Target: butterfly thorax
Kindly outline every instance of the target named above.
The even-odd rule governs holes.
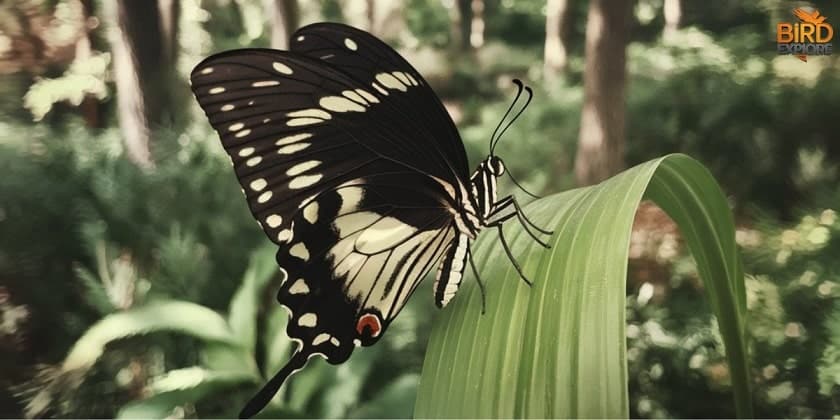
[[[487,226],[487,223],[494,209],[497,198],[497,178],[504,174],[505,168],[501,159],[491,155],[479,164],[471,178],[472,193],[479,217],[482,228]]]

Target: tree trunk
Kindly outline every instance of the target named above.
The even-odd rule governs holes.
[[[569,7],[568,0],[548,0],[546,8],[546,36],[544,50],[544,75],[546,79],[551,79],[555,78],[565,70],[567,62],[567,43]]]
[[[470,28],[470,46],[474,49],[480,48],[484,43],[484,33],[485,27],[484,14],[485,4],[484,0],[472,0],[471,7],[472,16]]]
[[[296,30],[299,25],[300,12],[298,4],[296,0],[267,0],[270,6],[269,15],[271,19],[271,48],[278,49],[288,49],[291,35]]]
[[[465,51],[470,50],[471,23],[472,19],[472,0],[456,0],[456,11],[455,15],[456,21],[454,27],[457,31],[454,37],[456,44],[460,50]]]
[[[177,58],[178,50],[178,22],[180,18],[181,9],[179,0],[158,0],[158,4],[160,15],[160,23],[161,35],[163,46],[163,53],[169,63],[175,63]]]
[[[587,185],[599,182],[619,172],[623,167],[625,124],[625,76],[626,46],[629,36],[629,17],[632,0],[590,0],[587,20],[585,50],[586,57],[584,75],[584,102],[582,110],[578,147],[575,163],[575,175],[579,185]]]
[[[377,29],[376,12],[377,5],[375,0],[365,0],[365,13],[367,28],[368,32],[374,34],[378,33]]]
[[[672,37],[675,34],[679,27],[682,15],[681,0],[664,0],[663,9],[665,24],[663,31],[663,38],[667,39]]]
[[[144,167],[153,166],[150,148],[150,126],[159,124],[166,101],[161,95],[165,91],[166,73],[171,67],[163,40],[158,4],[154,1],[116,0],[116,29],[110,38],[112,48],[114,77],[116,84],[119,122],[128,157],[137,164]]]

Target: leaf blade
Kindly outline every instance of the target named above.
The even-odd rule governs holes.
[[[671,155],[636,166],[596,186],[564,192],[527,205],[526,212],[539,225],[556,227],[551,250],[542,252],[514,225],[505,229],[513,251],[535,283],[529,292],[495,244],[496,236],[485,234],[478,242],[476,256],[489,262],[479,267],[488,289],[488,315],[479,318],[480,302],[473,298],[479,293],[471,282],[441,316],[432,333],[420,383],[415,413],[418,417],[628,417],[624,306],[629,242],[634,215],[641,200],[647,196],[656,202],[679,224],[694,256],[719,323],[732,370],[737,412],[741,417],[751,417],[747,356],[744,335],[745,299],[743,273],[734,238],[734,223],[721,189],[703,166],[685,155]],[[470,333],[460,333],[466,326],[473,329]]]

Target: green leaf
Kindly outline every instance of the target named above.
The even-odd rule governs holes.
[[[361,405],[349,413],[348,418],[372,419],[377,418],[411,418],[417,391],[419,379],[419,375],[412,373],[403,375],[387,385],[383,390],[379,392],[370,400],[366,401]]]
[[[116,417],[121,418],[162,418],[167,417],[178,407],[190,403],[194,403],[215,393],[233,389],[243,384],[252,383],[257,379],[252,375],[234,371],[213,371],[198,367],[192,367],[169,371],[165,374],[153,379],[145,389],[151,396],[143,400],[132,402],[122,407]]]
[[[277,247],[267,246],[258,249],[252,254],[248,268],[245,273],[241,285],[232,298],[228,317],[231,328],[244,348],[253,353],[256,343],[257,317],[258,311],[261,306],[261,298],[266,287],[277,272],[277,267],[274,256]]]
[[[295,374],[294,378],[286,392],[288,399],[287,403],[282,407],[298,412],[312,414],[320,418],[330,418],[345,417],[348,410],[360,400],[361,390],[375,362],[383,348],[374,346],[356,353],[347,361],[337,366],[330,364],[322,357],[313,357],[308,362],[306,368]]]
[[[85,374],[97,361],[109,343],[132,336],[166,331],[185,334],[208,342],[226,344],[228,348],[238,349],[238,342],[231,332],[224,318],[214,311],[201,305],[182,301],[157,301],[122,312],[107,315],[88,329],[76,342],[53,377],[51,382],[30,399],[26,409],[27,415],[35,416],[42,412],[50,403],[55,387],[71,388],[79,385]]]
[[[224,319],[219,314],[208,308],[193,303],[181,301],[158,301],[126,311],[106,316],[91,327],[84,334],[74,345],[62,365],[62,370],[86,369],[93,365],[103,352],[106,345],[113,341],[137,335],[163,331],[182,333],[207,341],[223,342],[233,345],[238,344]]]
[[[270,378],[281,369],[291,356],[293,350],[296,346],[295,342],[290,339],[286,333],[286,329],[289,316],[287,311],[279,305],[274,305],[269,311],[266,321],[266,327],[263,332],[265,347],[265,364],[263,374],[266,378]],[[282,387],[280,393],[286,388]]]
[[[474,281],[470,280],[434,326],[425,358],[415,411],[417,417],[474,417],[607,418],[628,417],[628,404],[625,323],[625,291],[630,235],[636,209],[643,198],[654,200],[678,225],[694,257],[725,342],[738,416],[752,417],[748,363],[744,336],[746,303],[742,268],[735,242],[733,220],[725,198],[715,180],[700,163],[684,155],[670,155],[630,169],[596,186],[567,191],[527,205],[525,212],[539,225],[554,228],[550,250],[542,249],[514,223],[507,223],[506,236],[525,272],[535,282],[530,288],[524,284],[506,257],[495,233],[484,234],[474,248],[482,279],[487,283],[487,313],[481,316],[481,298]]]

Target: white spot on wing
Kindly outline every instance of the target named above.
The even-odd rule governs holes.
[[[229,126],[229,131],[238,131],[245,127],[243,123],[235,123]]]
[[[253,147],[247,147],[242,149],[241,149],[238,154],[241,157],[246,157],[252,154],[255,150],[255,148]]]
[[[208,93],[212,95],[219,94],[225,92],[226,89],[223,87],[214,87],[209,90]]]
[[[292,240],[292,231],[288,229],[284,229],[279,232],[277,232],[277,241],[280,242],[288,242]]]
[[[289,176],[295,176],[308,171],[320,165],[323,162],[316,160],[308,161],[296,165],[287,170],[286,173]]]
[[[293,73],[292,69],[288,66],[282,63],[278,62],[274,62],[273,65],[274,70],[280,73],[287,74],[287,75]]]
[[[299,42],[304,40],[306,38],[302,35],[301,35],[297,37],[297,41],[299,41]]]
[[[304,208],[303,214],[304,218],[310,223],[313,224],[317,223],[319,209],[319,205],[317,201],[314,201]]]
[[[276,141],[275,145],[280,146],[293,143],[302,140],[312,137],[312,133],[299,133],[294,135],[286,136],[281,138]]]
[[[267,181],[263,178],[258,178],[249,184],[250,188],[254,191],[260,191],[266,187],[267,185]]]
[[[257,201],[262,204],[270,200],[273,195],[274,194],[270,191],[266,191],[259,196]]]
[[[340,345],[340,341],[335,337],[331,337],[330,339],[330,343],[337,347],[341,346]]]
[[[364,112],[365,108],[357,103],[344,97],[334,96],[328,96],[320,99],[319,104],[322,107],[331,111],[338,112]]]
[[[279,227],[282,223],[282,216],[281,216],[277,214],[272,214],[266,218],[266,223],[269,227],[274,228]]]
[[[278,149],[277,154],[291,154],[301,150],[305,149],[311,145],[310,143],[303,142],[305,143],[298,143],[289,145]]]
[[[358,48],[356,42],[349,38],[345,38],[344,43],[347,48],[351,50],[356,51]]]
[[[279,85],[279,82],[274,80],[269,80],[265,81],[260,81],[252,83],[252,87],[266,87]]]
[[[313,174],[315,175],[299,176],[293,179],[289,184],[289,189],[299,189],[307,187],[312,185],[318,182],[322,178],[322,174]]]
[[[403,72],[393,72],[392,74],[400,80],[403,84],[408,85],[406,86],[411,85],[411,83],[407,76],[407,74]]]
[[[288,113],[287,116],[296,118],[303,117],[308,117],[317,118],[325,120],[331,118],[330,114],[318,108],[308,108],[310,109],[305,109]]]
[[[287,126],[299,126],[315,124],[323,122],[325,120],[318,118],[295,118],[287,121]]]
[[[356,89],[355,91],[360,95],[366,100],[371,103],[379,103],[379,100],[372,94],[362,89]]]
[[[298,325],[304,327],[315,327],[317,324],[317,315],[313,313],[304,313],[298,320]]]
[[[247,160],[246,163],[247,166],[250,167],[256,166],[258,164],[262,161],[262,157],[260,156],[256,156]]]
[[[388,94],[389,93],[375,82],[372,82],[372,86],[381,94],[387,96]]]
[[[389,73],[380,73],[376,75],[376,80],[384,86],[391,89],[399,90],[404,92],[407,91],[407,87],[398,79]]]
[[[310,290],[303,278],[299,278],[290,286],[289,291],[290,294],[306,294],[310,292]]]
[[[293,236],[293,232],[289,229],[285,229],[278,232],[277,237],[278,242],[287,242],[291,240]]]
[[[220,107],[221,111],[225,112],[233,110],[236,107],[232,104],[225,104],[221,108]]]
[[[358,103],[366,105],[367,101],[357,92],[352,90],[346,90],[342,92],[342,95]]]
[[[246,136],[250,134],[252,130],[248,129],[238,131],[235,135],[236,138],[241,138]]]
[[[312,342],[312,345],[316,346],[328,341],[329,341],[330,337],[331,337],[329,334],[325,333],[321,333],[314,338]]]
[[[309,252],[305,245],[301,241],[291,247],[289,250],[289,255],[297,257],[306,262],[309,258]]]
[[[200,73],[204,75],[210,74],[214,71],[213,67],[205,67]]]

